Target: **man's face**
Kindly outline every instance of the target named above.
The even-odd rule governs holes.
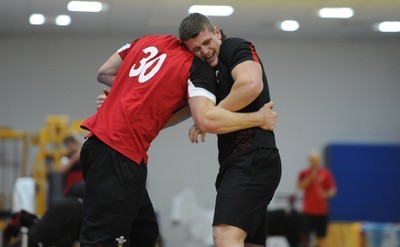
[[[189,51],[191,51],[195,55],[201,59],[209,64],[213,68],[217,66],[218,61],[218,57],[222,41],[221,40],[221,32],[216,26],[214,29],[214,33],[207,29],[207,28],[201,32],[200,32],[198,36],[189,40],[184,42]]]
[[[310,155],[309,159],[310,167],[315,169],[318,168],[318,167],[320,163],[320,159],[318,155],[313,154],[311,155]]]
[[[68,142],[66,145],[67,150],[68,148],[68,152],[72,152],[71,153],[75,152],[79,150],[80,146],[78,143],[71,141],[72,142]]]

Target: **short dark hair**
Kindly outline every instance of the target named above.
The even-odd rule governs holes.
[[[63,143],[66,147],[68,144],[74,143],[78,143],[78,142],[77,138],[73,135],[69,135],[65,137],[63,141]]]
[[[194,38],[198,36],[200,32],[204,31],[206,28],[210,31],[214,33],[214,26],[210,19],[206,16],[199,13],[191,13],[183,19],[180,25],[179,30],[179,36],[182,41],[186,41],[192,38]]]

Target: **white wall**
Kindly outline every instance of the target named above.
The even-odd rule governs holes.
[[[295,191],[295,182],[298,170],[306,166],[306,157],[311,148],[321,149],[331,142],[400,142],[400,40],[387,38],[380,40],[302,40],[278,39],[253,40],[266,68],[272,97],[276,104],[279,120],[276,135],[283,162],[283,176],[277,193],[290,193]],[[95,75],[98,68],[118,47],[136,37],[119,36],[111,38],[107,36],[32,36],[0,36],[0,45],[1,62],[0,71],[0,125],[25,130],[36,130],[45,125],[45,115],[56,114],[68,114],[71,119],[88,117],[95,112],[95,99],[103,87],[95,81]],[[191,121],[186,121],[181,125],[165,130],[152,145],[150,151],[148,187],[154,204],[160,213],[161,228],[168,246],[189,246],[184,244],[187,238],[182,227],[171,227],[169,219],[172,197],[188,186],[192,187],[205,207],[213,208],[214,198],[214,180],[218,168],[215,136],[209,135],[206,143],[192,144],[187,140],[187,131]]]

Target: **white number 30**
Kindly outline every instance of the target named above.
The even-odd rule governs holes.
[[[153,47],[148,47],[143,50],[144,54],[151,53],[146,57],[140,60],[140,65],[137,69],[135,64],[133,65],[129,73],[129,77],[139,76],[138,80],[141,84],[147,81],[151,78],[158,72],[164,61],[167,55],[165,54],[161,54],[160,56],[156,57],[158,50],[157,48],[152,46]],[[148,72],[146,71],[156,62],[158,63]]]

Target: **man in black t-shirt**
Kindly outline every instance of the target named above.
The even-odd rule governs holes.
[[[217,194],[213,227],[214,241],[217,247],[256,246],[265,246],[266,240],[266,208],[273,196],[281,178],[281,165],[280,156],[275,144],[274,132],[257,128],[250,128],[226,134],[218,134],[219,161],[220,167],[216,182]],[[230,111],[245,112],[251,112],[257,110],[270,100],[267,78],[262,64],[252,44],[245,40],[238,38],[226,38],[222,31],[213,25],[207,17],[196,12],[187,16],[182,22],[179,29],[180,37],[188,49],[198,57],[207,62],[215,71],[217,78],[217,85],[214,92],[209,92],[217,96],[217,105]],[[197,141],[197,135],[202,134],[202,126],[197,125],[192,126],[190,130],[190,137],[192,141]],[[194,111],[197,104],[193,104],[192,113],[194,119],[199,120]]]

